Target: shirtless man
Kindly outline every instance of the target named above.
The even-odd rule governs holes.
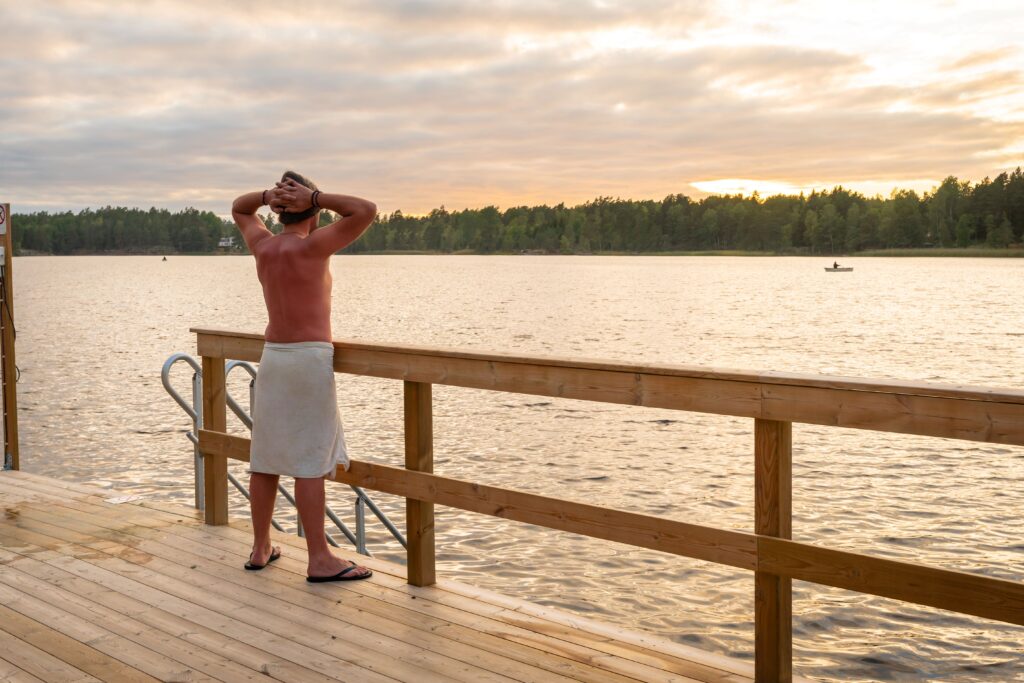
[[[266,342],[258,373],[253,411],[250,493],[254,543],[246,569],[259,570],[280,557],[280,548],[272,547],[269,534],[280,474],[295,477],[295,500],[306,537],[308,552],[307,581],[316,582],[362,579],[372,575],[368,569],[334,556],[327,545],[324,526],[325,504],[325,477],[333,476],[336,465],[349,466],[337,407],[333,365],[330,256],[359,238],[376,217],[376,205],[361,198],[320,192],[312,182],[289,170],[272,189],[248,193],[235,199],[231,213],[255,259],[269,318],[265,333]],[[255,211],[268,203],[285,228],[278,236],[270,232]],[[317,228],[321,208],[336,212],[341,218],[328,226]]]

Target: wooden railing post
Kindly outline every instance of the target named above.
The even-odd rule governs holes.
[[[432,404],[430,383],[404,381],[405,464],[407,469],[429,473],[433,471]],[[432,503],[407,498],[407,531],[408,583],[417,586],[431,585],[436,582],[435,566],[434,509]]]
[[[792,423],[759,419],[755,420],[755,534],[791,539]],[[789,683],[792,679],[792,621],[791,582],[790,578],[755,570],[755,682],[760,683]]]
[[[0,339],[2,360],[3,442],[0,457],[0,469],[8,467],[14,470],[20,470],[18,426],[17,387],[17,369],[15,355],[15,326],[12,317],[14,309],[12,275],[13,240],[11,230],[12,221],[9,204],[0,204],[0,246],[4,246],[4,254],[0,266],[3,270],[2,305],[0,305]]]
[[[202,393],[203,425],[204,429],[221,433],[226,432],[226,402],[225,363],[223,358],[204,356],[202,358]],[[227,497],[228,493],[227,466],[227,457],[217,454],[203,454],[205,496],[205,523],[213,525],[224,525],[228,523]]]

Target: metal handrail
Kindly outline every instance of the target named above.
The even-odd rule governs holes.
[[[182,408],[193,420],[201,419],[200,411],[188,404],[170,384],[169,375],[171,367],[178,362],[185,362],[193,367],[195,372],[194,381],[197,376],[201,379],[202,371],[201,366],[194,358],[187,354],[183,353],[174,353],[163,364],[161,372],[161,378],[163,386],[168,393]]]
[[[192,357],[184,353],[175,353],[166,360],[161,371],[161,378],[164,388],[193,421],[193,430],[185,434],[194,446],[194,467],[196,487],[196,507],[201,510],[205,508],[202,457],[198,447],[198,430],[202,428],[202,370],[200,364]],[[356,520],[356,533],[352,532],[349,528],[329,506],[325,506],[325,514],[354,546],[359,553],[370,556],[371,554],[366,547],[365,519],[365,507],[369,508],[387,530],[406,549],[407,541],[398,529],[361,487],[349,486],[356,494],[355,512]],[[169,374],[172,367],[179,362],[185,362],[193,368],[193,402],[190,406],[171,385]],[[250,409],[254,405],[255,397],[254,390],[257,371],[248,361],[231,360],[225,364],[225,379],[235,367],[240,367],[250,375]],[[252,418],[227,390],[226,404],[247,429],[252,429]],[[250,498],[249,491],[228,471],[228,479],[246,499]],[[297,509],[294,497],[279,483],[278,489],[289,503]],[[325,532],[326,540],[335,547],[340,546],[330,533]],[[273,518],[271,522],[275,529],[284,532],[283,527]],[[303,536],[301,520],[297,518],[297,534]]]
[[[256,370],[250,363],[245,361],[232,360],[225,363],[225,379],[229,376],[231,372],[234,368],[239,367],[247,371],[251,378],[249,383],[250,391],[250,409],[254,404],[254,386],[257,374]],[[231,395],[230,391],[226,391],[226,401],[228,406],[232,411],[247,428],[251,430],[253,425],[252,419],[244,409],[237,402]]]
[[[194,429],[186,434],[193,443],[194,493],[195,507],[200,510],[205,510],[205,494],[203,456],[199,448],[197,435],[203,424],[203,419],[201,407],[202,395],[202,369],[200,363],[187,354],[177,353],[171,355],[162,366],[161,375],[162,384],[168,393],[185,411],[192,420]],[[192,405],[188,404],[170,384],[170,370],[177,362],[185,362],[194,369],[192,378],[193,398]]]
[[[360,525],[360,520],[364,514],[361,508],[361,504],[365,504],[391,534],[404,548],[408,547],[407,542],[404,536],[372,499],[361,487],[350,485],[350,487],[357,495],[356,509],[357,527]],[[365,534],[363,538],[365,542]]]

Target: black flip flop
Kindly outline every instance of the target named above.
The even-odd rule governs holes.
[[[360,580],[372,577],[372,571],[368,569],[366,574],[356,575],[351,575],[352,572],[360,567],[353,562],[350,566],[345,568],[335,575],[322,577],[317,577],[307,576],[306,580],[310,583],[317,583]]]
[[[272,548],[271,554],[266,563],[259,565],[254,564],[251,562],[252,556],[250,552],[249,561],[244,565],[244,569],[251,571],[258,571],[264,569],[269,564],[275,561],[281,557],[281,552],[279,548]]]

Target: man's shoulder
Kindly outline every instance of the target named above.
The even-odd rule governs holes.
[[[253,252],[261,259],[266,258],[274,260],[279,259],[291,261],[301,261],[307,263],[328,261],[313,250],[309,248],[308,238],[298,238],[290,237],[286,238],[279,234],[268,237],[263,240]]]
[[[280,248],[282,241],[279,234],[271,234],[259,242],[258,248],[261,253],[271,253],[280,251]]]

